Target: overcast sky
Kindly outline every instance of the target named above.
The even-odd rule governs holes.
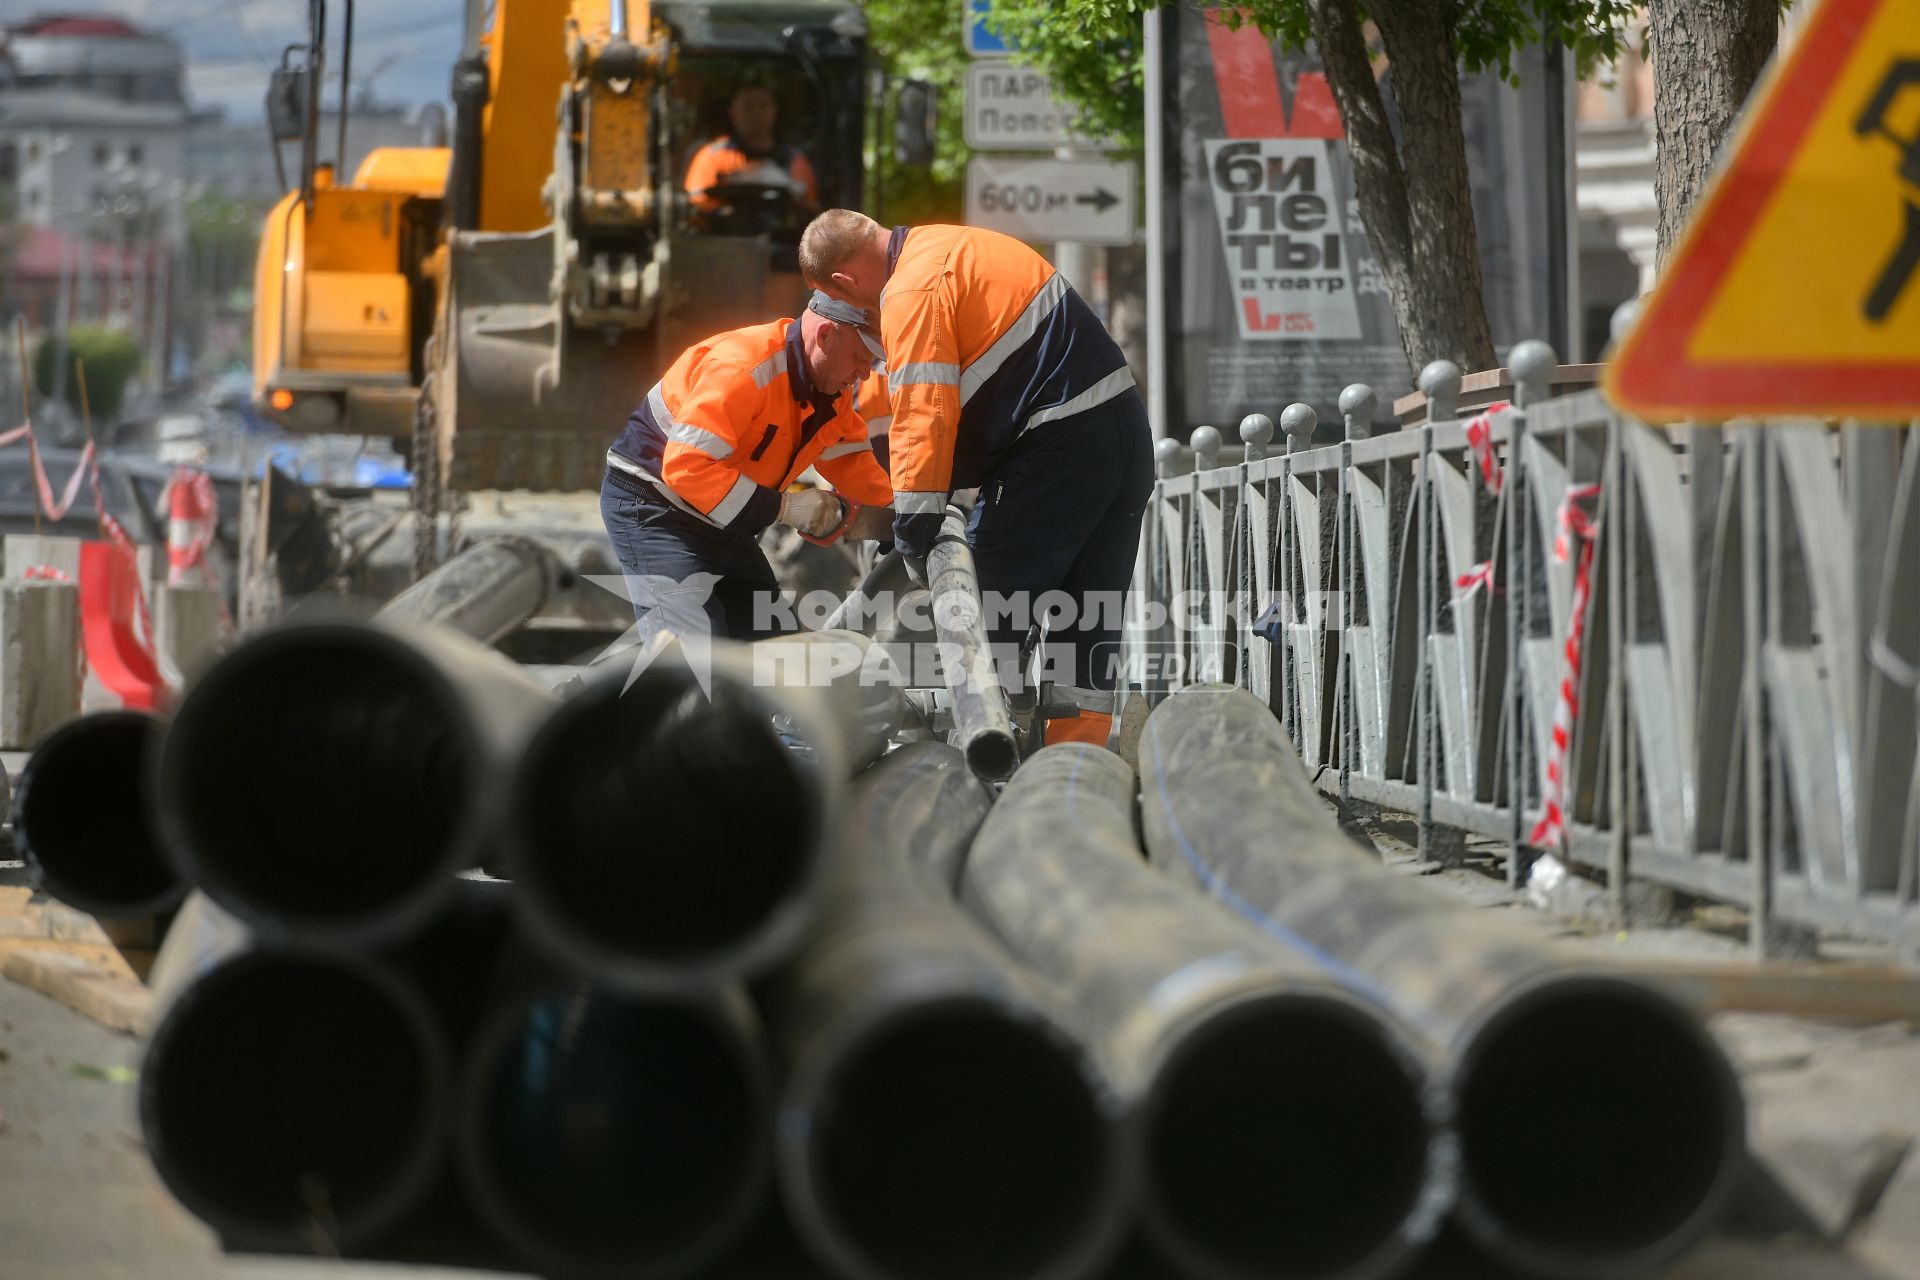
[[[267,76],[286,44],[304,40],[307,6],[302,0],[77,0],[0,0],[0,22],[15,25],[39,13],[110,14],[171,36],[181,43],[187,59],[188,94],[195,105],[220,105],[234,118],[259,118]],[[444,99],[460,40],[463,3],[459,0],[360,0],[352,68],[357,92],[368,87],[383,101],[419,102]],[[338,24],[341,0],[328,5],[330,18]],[[337,82],[338,58],[329,67],[329,80]]]

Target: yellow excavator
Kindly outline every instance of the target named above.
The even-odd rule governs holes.
[[[373,150],[347,182],[321,151],[346,156],[354,0],[339,0],[330,27],[327,0],[309,0],[309,42],[289,50],[270,82],[267,115],[276,143],[299,142],[300,172],[264,225],[255,282],[254,399],[262,414],[293,432],[383,437],[411,442],[416,508],[432,513],[456,490],[597,490],[607,445],[632,408],[682,347],[715,331],[794,313],[804,294],[793,251],[806,211],[779,188],[759,189],[726,206],[734,217],[697,223],[679,182],[694,149],[725,130],[725,103],[743,81],[772,86],[781,105],[780,135],[809,154],[823,206],[860,204],[866,22],[849,0],[468,0],[464,49],[454,65],[450,146]],[[337,137],[321,137],[320,104],[337,31],[341,112]]]

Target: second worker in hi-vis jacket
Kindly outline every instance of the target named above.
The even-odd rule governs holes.
[[[1153,483],[1152,439],[1146,411],[1122,352],[1082,298],[1032,248],[994,231],[947,225],[885,228],[857,211],[834,209],[815,218],[801,238],[800,265],[810,284],[841,300],[879,311],[891,404],[888,453],[896,543],[911,562],[929,551],[953,489],[981,488],[968,531],[983,595],[1014,604],[998,612],[989,598],[990,638],[1002,654],[1019,644],[1036,601],[1064,592],[1072,612],[1051,607],[1048,645],[1071,649],[1071,679],[1058,679],[1054,690],[1081,708],[1079,717],[1049,721],[1046,740],[1106,743],[1111,727],[1120,645],[1121,601],[1131,578],[1140,526]]]
[[[601,497],[602,516],[639,618],[670,596],[691,595],[690,606],[705,610],[713,637],[751,640],[778,629],[778,583],[757,538],[776,521],[817,537],[847,531],[849,509],[838,494],[883,513],[890,496],[885,473],[874,458],[865,423],[854,410],[852,390],[877,362],[880,343],[867,312],[816,293],[801,316],[726,332],[695,344],[680,356],[638,406],[609,450]],[[795,486],[810,466],[834,486],[835,491]]]

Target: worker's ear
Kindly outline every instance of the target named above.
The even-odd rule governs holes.
[[[830,286],[826,290],[839,301],[847,301],[852,296],[850,292],[855,282],[849,274],[842,272],[833,272],[830,278]]]

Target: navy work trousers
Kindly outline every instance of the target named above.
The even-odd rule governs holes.
[[[1038,426],[1019,439],[983,486],[968,528],[979,580],[987,604],[990,641],[1002,658],[1020,644],[1049,592],[1065,594],[1072,617],[1048,608],[1047,677],[1082,690],[1112,690],[1116,685],[1124,595],[1132,578],[1142,519],[1154,482],[1153,442],[1144,403],[1134,388],[1108,402],[1069,418]]]
[[[755,599],[765,604],[778,600],[779,590],[774,573],[755,537],[723,532],[672,506],[656,494],[647,492],[649,482],[608,471],[601,490],[601,514],[616,556],[628,578],[630,594],[637,619],[643,619],[657,603],[651,584],[673,584],[697,596],[705,586],[704,608],[715,638],[753,641],[779,632],[778,625],[756,626]],[[781,611],[762,607],[762,621],[773,622]]]

